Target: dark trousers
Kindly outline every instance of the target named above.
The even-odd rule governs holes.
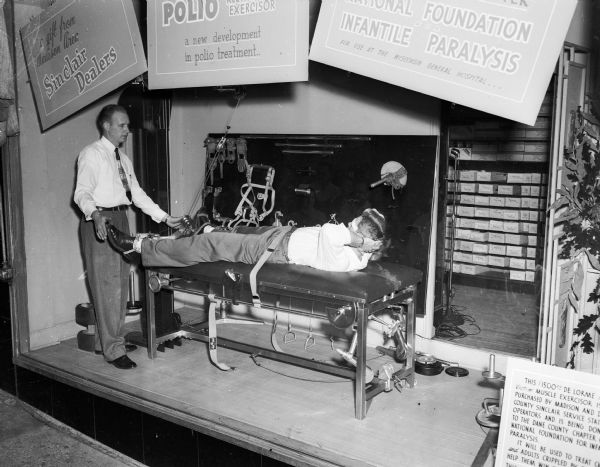
[[[96,237],[94,223],[93,221],[87,221],[82,217],[80,225],[80,236],[87,279],[93,302],[96,320],[96,351],[101,349],[107,362],[126,354],[122,332],[126,314],[126,303],[128,299],[128,280],[130,268],[129,264],[124,261],[121,255],[112,248],[107,241],[102,242]],[[122,211],[111,212],[111,223],[117,228],[126,233],[130,233],[126,213]]]
[[[290,231],[290,227],[281,227],[265,226],[263,227],[238,227],[235,232],[220,232],[214,231],[209,233],[175,239],[143,240],[142,245],[142,263],[148,267],[182,267],[204,262],[214,262],[219,261],[240,262],[248,264],[255,264],[276,236],[285,234]],[[287,242],[282,241],[278,248],[274,251],[268,261],[272,263],[286,263]]]

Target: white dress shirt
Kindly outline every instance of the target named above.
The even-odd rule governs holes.
[[[121,205],[127,205],[131,204],[126,196],[126,192],[119,174],[117,161],[115,155],[115,146],[104,136],[84,148],[78,156],[77,171],[77,181],[74,196],[74,200],[85,216],[86,220],[90,220],[93,212],[99,207],[109,208]],[[140,186],[135,175],[132,164],[127,155],[120,151],[120,159],[130,187],[133,203],[156,222],[162,222],[167,215],[145,192]]]
[[[294,230],[289,240],[287,253],[290,263],[310,266],[321,270],[343,272],[356,271],[366,267],[372,254],[361,252],[347,245],[351,240],[350,230],[343,224],[337,224],[327,223],[320,227],[302,227]]]

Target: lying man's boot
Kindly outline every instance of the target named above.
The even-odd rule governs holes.
[[[135,242],[139,238],[131,236],[125,234],[109,223],[107,226],[108,234],[108,239],[111,246],[126,258],[131,261],[140,261],[140,254],[136,251]]]
[[[212,223],[210,217],[206,208],[205,207],[201,207],[194,216],[193,222],[196,235],[197,234],[205,232],[206,227],[216,227]]]
[[[184,221],[184,227],[177,231],[172,237],[177,238],[187,237],[204,233],[206,227],[210,227],[215,228],[212,224],[207,210],[205,207],[201,207],[196,213],[191,220],[188,215],[184,216],[184,219],[187,218],[187,222]]]

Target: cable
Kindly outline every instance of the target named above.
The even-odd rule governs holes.
[[[258,362],[257,358],[261,356],[257,354],[252,354],[249,356],[255,364],[257,366],[271,372],[285,377],[302,381],[313,382],[318,383],[335,384],[348,383],[347,380],[338,381],[324,380],[319,380],[307,378],[303,378],[289,375],[267,367]]]
[[[440,324],[436,328],[435,336],[440,338],[451,339],[463,338],[469,336],[475,335],[481,333],[481,328],[476,324],[476,320],[470,315],[462,313],[461,311],[466,310],[466,307],[460,307],[450,304],[448,310]],[[475,332],[467,332],[459,326],[470,326],[475,328]]]
[[[234,91],[234,96],[236,99],[236,103],[234,107],[231,111],[225,124],[224,133],[217,145],[215,157],[213,159],[210,163],[205,174],[204,183],[197,192],[190,206],[188,214],[191,215],[203,194],[203,190],[206,188],[210,174],[215,169],[219,159],[218,154],[223,148],[230,129],[231,122],[238,108],[241,101],[245,96],[245,90],[236,88]],[[222,89],[222,91],[229,91],[229,89]]]

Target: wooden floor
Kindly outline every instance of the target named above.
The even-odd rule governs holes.
[[[469,466],[487,435],[474,419],[485,397],[497,397],[497,388],[485,383],[479,372],[471,371],[467,377],[453,377],[444,373],[434,376],[417,375],[415,388],[381,394],[375,397],[364,420],[354,419],[353,388],[351,382],[337,377],[260,358],[255,363],[249,355],[226,349],[219,349],[219,360],[235,367],[234,371],[224,372],[209,363],[205,344],[185,339],[182,346],[159,353],[156,359],[150,361],[144,348],[139,348],[130,354],[139,367],[131,371],[119,370],[105,363],[101,357],[78,349],[72,340],[32,352],[26,356],[55,373],[63,380],[73,380],[77,386],[90,386],[94,392],[106,393],[123,403],[295,465],[388,466]],[[305,352],[303,336],[293,344],[279,344],[287,350],[326,361],[336,355],[328,339],[317,336],[315,346]],[[244,339],[256,339],[265,344],[269,343],[270,326],[245,326],[233,325],[221,330],[222,335],[244,335]],[[372,350],[369,356],[369,366],[377,371],[388,359]],[[277,334],[282,337],[285,329],[281,328]]]
[[[536,346],[538,330],[539,310],[535,295],[530,293],[472,286],[461,284],[454,284],[454,296],[451,303],[455,313],[459,313],[473,319],[473,325],[468,318],[463,325],[458,326],[467,336],[447,339],[468,347],[502,352],[525,357],[531,357],[536,355]]]

